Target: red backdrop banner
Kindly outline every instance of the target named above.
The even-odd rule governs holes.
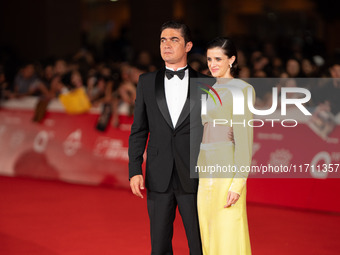
[[[10,176],[26,176],[49,179],[55,179],[70,182],[95,185],[107,184],[111,186],[129,188],[128,175],[128,149],[129,125],[125,125],[118,128],[109,127],[107,131],[101,132],[95,129],[98,113],[90,113],[78,115],[70,115],[60,112],[49,111],[41,124],[32,122],[33,110],[26,110],[5,108],[0,110],[0,174]],[[269,165],[278,169],[283,166],[290,168],[290,172],[280,171],[271,173],[265,172],[250,173],[248,181],[248,201],[283,206],[326,211],[340,212],[340,203],[336,202],[340,193],[339,167],[332,172],[310,167],[311,165],[320,166],[324,164],[333,166],[333,171],[340,162],[340,126],[336,127],[327,140],[320,138],[305,124],[299,124],[293,128],[287,128],[277,125],[273,127],[266,125],[260,128],[255,128],[254,135],[253,165],[260,167]]]

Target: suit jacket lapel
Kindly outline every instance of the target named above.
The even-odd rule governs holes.
[[[190,112],[194,106],[195,102],[196,102],[195,97],[193,93],[196,93],[197,89],[195,85],[197,83],[190,80],[193,78],[197,78],[197,74],[189,65],[189,84],[187,98],[185,103],[178,120],[175,128],[179,127],[183,121],[187,118]]]
[[[165,73],[165,68],[163,68],[159,70],[156,75],[155,86],[156,100],[159,108],[164,118],[168,124],[172,129],[174,129],[169,111],[166,100],[165,95],[164,81]]]

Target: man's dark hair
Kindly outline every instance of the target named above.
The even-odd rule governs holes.
[[[173,20],[165,22],[161,27],[161,32],[160,30],[161,34],[165,29],[169,28],[174,29],[180,29],[181,31],[182,36],[184,37],[185,43],[192,41],[191,36],[191,32],[188,26],[185,24],[181,22]]]

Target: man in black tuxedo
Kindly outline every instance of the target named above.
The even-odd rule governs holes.
[[[196,95],[197,85],[191,78],[199,78],[203,76],[195,71],[187,65],[187,54],[192,47],[189,28],[184,24],[173,21],[164,23],[161,29],[160,47],[161,55],[165,63],[165,67],[157,71],[141,75],[137,87],[137,96],[135,106],[134,120],[129,141],[129,172],[130,184],[133,194],[143,198],[141,191],[144,188],[142,170],[143,155],[148,138],[145,184],[147,189],[147,204],[150,222],[152,253],[156,255],[173,254],[172,248],[173,226],[177,205],[181,215],[187,236],[190,254],[197,255],[202,254],[197,211],[197,194],[198,178],[190,178],[190,157],[193,164],[197,158],[202,132],[202,126],[200,120],[200,103],[199,96],[191,96]]]

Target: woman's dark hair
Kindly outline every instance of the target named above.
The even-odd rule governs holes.
[[[228,56],[228,58],[232,58],[230,57],[235,56],[235,60],[232,65],[232,67],[230,70],[230,72],[233,77],[237,76],[240,70],[240,69],[238,66],[238,62],[237,51],[235,46],[233,42],[230,38],[224,37],[217,37],[208,43],[207,47],[207,51],[208,49],[217,48],[221,48],[226,56]]]
[[[191,32],[188,26],[185,24],[181,22],[173,20],[172,20],[164,23],[161,27],[160,33],[164,32],[162,31],[168,28],[175,29],[180,29],[181,31],[182,36],[184,37],[185,43],[192,41],[191,34]]]
[[[74,89],[75,87],[73,83],[72,85],[72,75],[74,71],[70,71],[66,73],[61,77],[61,83],[62,83],[70,90]]]

